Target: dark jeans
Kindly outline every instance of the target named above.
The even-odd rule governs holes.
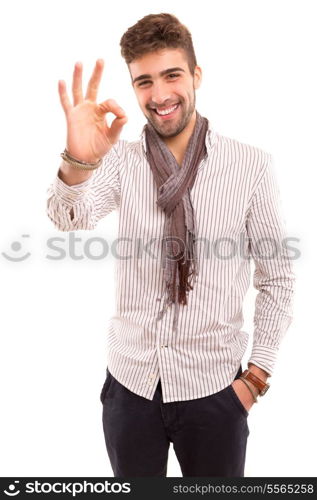
[[[163,403],[161,385],[159,381],[152,401],[137,395],[126,388],[114,378],[107,368],[107,374],[100,396],[103,407],[102,419],[106,446],[114,477],[166,476],[169,446],[171,441],[183,476],[243,477],[245,461],[247,440],[249,433],[247,418],[248,414],[231,385],[216,393],[209,396],[191,400]],[[241,364],[235,378],[236,380],[242,372]]]

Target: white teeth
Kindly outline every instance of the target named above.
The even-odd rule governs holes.
[[[159,111],[157,108],[156,110],[159,115],[166,115],[170,113],[176,109],[178,105],[178,104],[173,107],[167,109],[163,111]]]

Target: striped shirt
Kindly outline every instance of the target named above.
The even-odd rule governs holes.
[[[243,330],[243,300],[250,283],[250,258],[255,262],[253,284],[258,291],[255,304],[252,353],[248,361],[272,375],[280,343],[292,319],[292,307],[295,278],[285,240],[287,236],[271,153],[217,133],[208,121],[209,126],[206,136],[207,155],[199,165],[195,182],[190,193],[196,220],[198,275],[193,289],[189,292],[187,305],[180,305],[177,334],[172,330],[174,303],[169,307],[161,319],[157,320],[165,285],[160,259],[165,213],[157,206],[157,188],[146,155],[145,133],[144,128],[138,141],[119,140],[104,157],[102,166],[95,170],[88,180],[72,186],[65,184],[57,174],[47,192],[47,215],[59,231],[93,230],[99,220],[114,210],[118,210],[119,220],[117,252],[122,257],[115,260],[117,281],[115,314],[110,318],[108,336],[108,369],[117,380],[131,391],[152,401],[159,378],[161,382],[163,402],[181,401],[204,397],[220,391],[233,382],[248,344],[248,332]]]

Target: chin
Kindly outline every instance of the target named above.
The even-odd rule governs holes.
[[[161,136],[165,138],[169,138],[174,137],[180,134],[185,127],[181,127],[174,130],[166,131],[162,131],[158,129],[155,130],[161,135]]]
[[[179,123],[169,126],[166,122],[166,127],[162,126],[148,116],[146,116],[147,119],[152,125],[156,131],[161,137],[168,138],[174,137],[178,135],[185,129],[189,122],[189,120],[188,120],[184,123],[182,119]]]

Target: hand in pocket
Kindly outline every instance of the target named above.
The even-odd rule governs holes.
[[[249,412],[249,411],[255,402],[254,401],[251,393],[242,380],[237,379],[233,381],[231,385],[241,403],[245,409],[245,410]],[[254,387],[254,391],[257,395],[257,391]]]

